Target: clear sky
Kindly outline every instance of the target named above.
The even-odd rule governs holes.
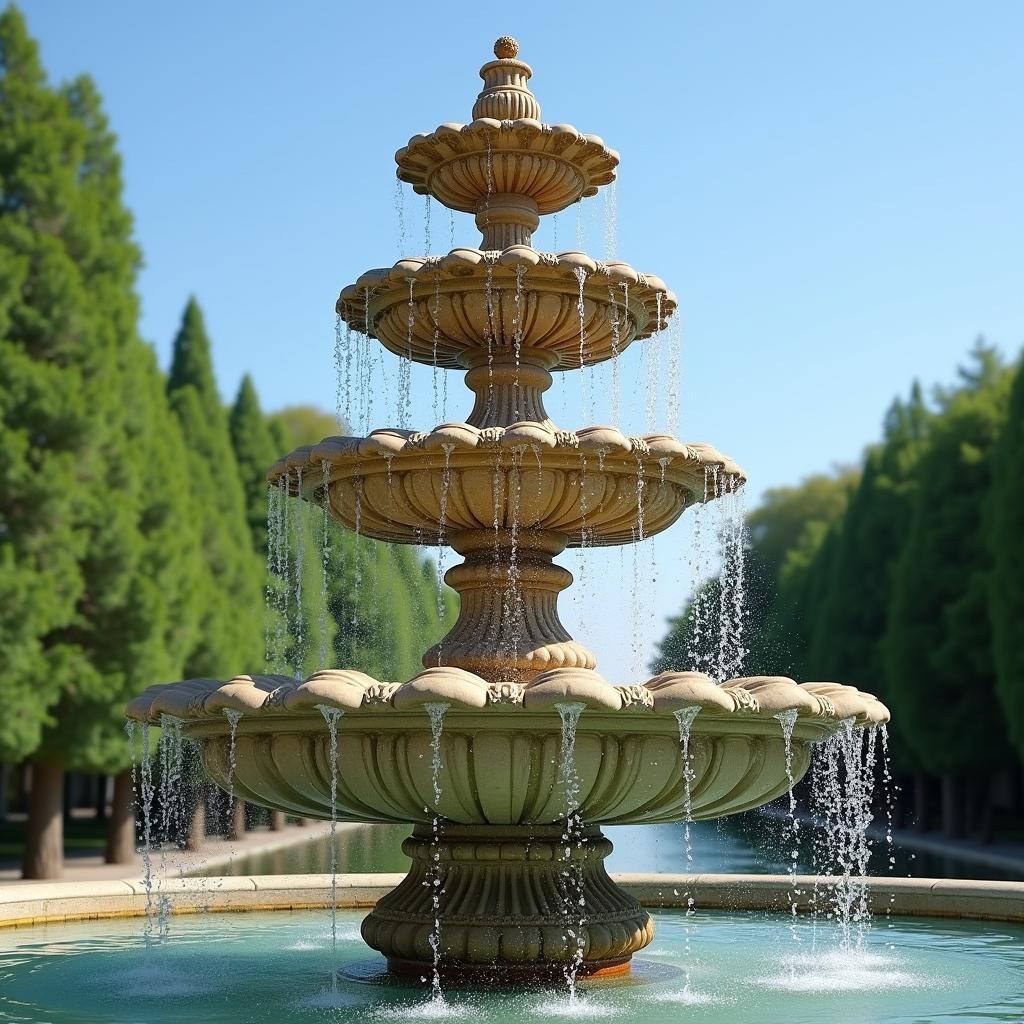
[[[195,292],[207,313],[222,391],[229,400],[244,372],[252,373],[266,408],[306,402],[333,409],[333,304],[340,286],[399,257],[393,153],[412,133],[467,119],[496,35],[516,35],[546,120],[599,134],[621,152],[615,255],[662,277],[679,296],[684,335],[681,437],[711,442],[745,466],[751,495],[857,456],[876,435],[885,406],[917,376],[927,384],[947,379],[979,332],[1014,355],[1024,341],[1024,130],[1024,5],[1016,2],[786,3],[514,3],[373,4],[226,0],[164,4],[27,0],[22,5],[55,80],[87,70],[100,87],[124,156],[127,194],[147,263],[140,282],[144,331],[165,361],[183,304]],[[567,601],[566,623],[597,647],[603,671],[625,682],[634,659],[630,651],[630,556],[598,551],[581,601]],[[661,634],[660,619],[683,599],[686,528],[657,540],[658,585],[644,590],[644,645]],[[623,357],[623,429],[643,431],[643,374],[637,345]],[[551,412],[564,427],[584,426],[587,413],[577,378],[557,385]],[[423,200],[406,191],[406,255],[424,250]],[[601,198],[583,218],[588,250],[598,258],[607,254]],[[413,376],[415,425],[432,425],[430,370]],[[471,396],[452,375],[447,418],[464,418]],[[434,205],[432,251],[448,249],[448,213]],[[557,248],[576,248],[576,216],[559,217]],[[456,244],[480,244],[470,218],[456,215]],[[599,376],[598,421],[610,410],[609,373]],[[394,405],[378,399],[379,426],[394,420]],[[536,244],[556,248],[550,226]]]

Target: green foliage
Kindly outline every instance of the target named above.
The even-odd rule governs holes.
[[[208,338],[200,309],[194,297],[188,301],[174,345],[167,395],[179,421],[187,448],[189,488],[200,530],[201,574],[196,596],[203,613],[185,665],[186,675],[198,677],[225,677],[256,669],[263,664],[264,620],[262,569],[248,527],[246,495],[231,440],[227,416],[217,393]]]
[[[261,410],[258,397],[251,376],[244,376],[231,411],[229,421],[231,440],[244,492],[248,524],[254,547],[260,557],[265,559],[267,548],[267,472],[284,452],[278,448],[268,422]]]
[[[884,646],[887,697],[895,717],[900,717],[903,736],[924,768],[934,774],[970,774],[1006,762],[1009,752],[1002,723],[993,715],[995,679],[987,604],[988,575],[992,566],[982,527],[985,505],[990,496],[993,449],[1005,418],[1011,377],[992,349],[978,346],[958,388],[938,393],[940,408],[930,430],[928,444],[917,463],[917,481],[905,543],[895,567],[888,625]]]
[[[71,767],[115,770],[127,761],[119,711],[130,694],[156,679],[178,674],[190,617],[183,612],[189,587],[188,528],[169,527],[188,512],[180,462],[183,454],[151,351],[138,338],[134,279],[141,258],[132,238],[132,221],[121,200],[120,161],[94,86],[84,77],[59,90],[49,86],[20,14],[12,7],[0,14],[0,644],[5,651],[0,680],[7,704],[21,713],[0,717],[0,757],[15,759],[48,749]]]
[[[993,650],[996,675],[996,690],[1004,710],[1009,734],[1020,756],[1024,758],[1024,368],[1019,368],[1014,379],[1006,420],[994,451],[991,497],[988,505],[987,538],[991,568],[988,602],[993,634]]]

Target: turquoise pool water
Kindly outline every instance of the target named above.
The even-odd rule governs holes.
[[[633,979],[584,983],[575,1004],[560,987],[530,991],[450,986],[442,1004],[432,1004],[427,985],[380,982],[380,962],[359,939],[360,912],[340,912],[337,951],[332,953],[328,917],[323,911],[175,917],[165,943],[145,946],[140,920],[79,923],[0,932],[0,1020],[33,1024],[132,1024],[371,1021],[462,1018],[478,1024],[605,1018],[654,1024],[680,1021],[773,1024],[905,1024],[942,1021],[963,1023],[1024,1020],[1024,928],[993,923],[904,919],[878,920],[860,949],[838,950],[835,930],[825,923],[799,922],[793,930],[786,916],[701,912],[688,919],[680,912],[657,913],[658,938],[639,958]]]

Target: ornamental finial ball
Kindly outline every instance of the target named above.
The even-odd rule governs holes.
[[[519,49],[518,43],[512,36],[502,36],[495,42],[493,51],[496,57],[500,59],[511,59],[517,56]]]

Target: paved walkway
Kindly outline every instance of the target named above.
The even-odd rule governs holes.
[[[305,827],[289,825],[282,831],[256,830],[249,832],[237,842],[211,836],[199,851],[169,851],[161,858],[159,853],[153,853],[153,871],[160,871],[170,877],[177,877],[203,870],[209,873],[214,873],[235,858],[270,852],[329,836],[330,823],[318,822]],[[140,855],[130,864],[104,864],[101,854],[67,856],[62,881],[114,880],[142,876],[145,869]],[[20,866],[0,866],[0,885],[25,884],[20,875]],[[338,823],[338,831],[363,827],[356,824]]]

